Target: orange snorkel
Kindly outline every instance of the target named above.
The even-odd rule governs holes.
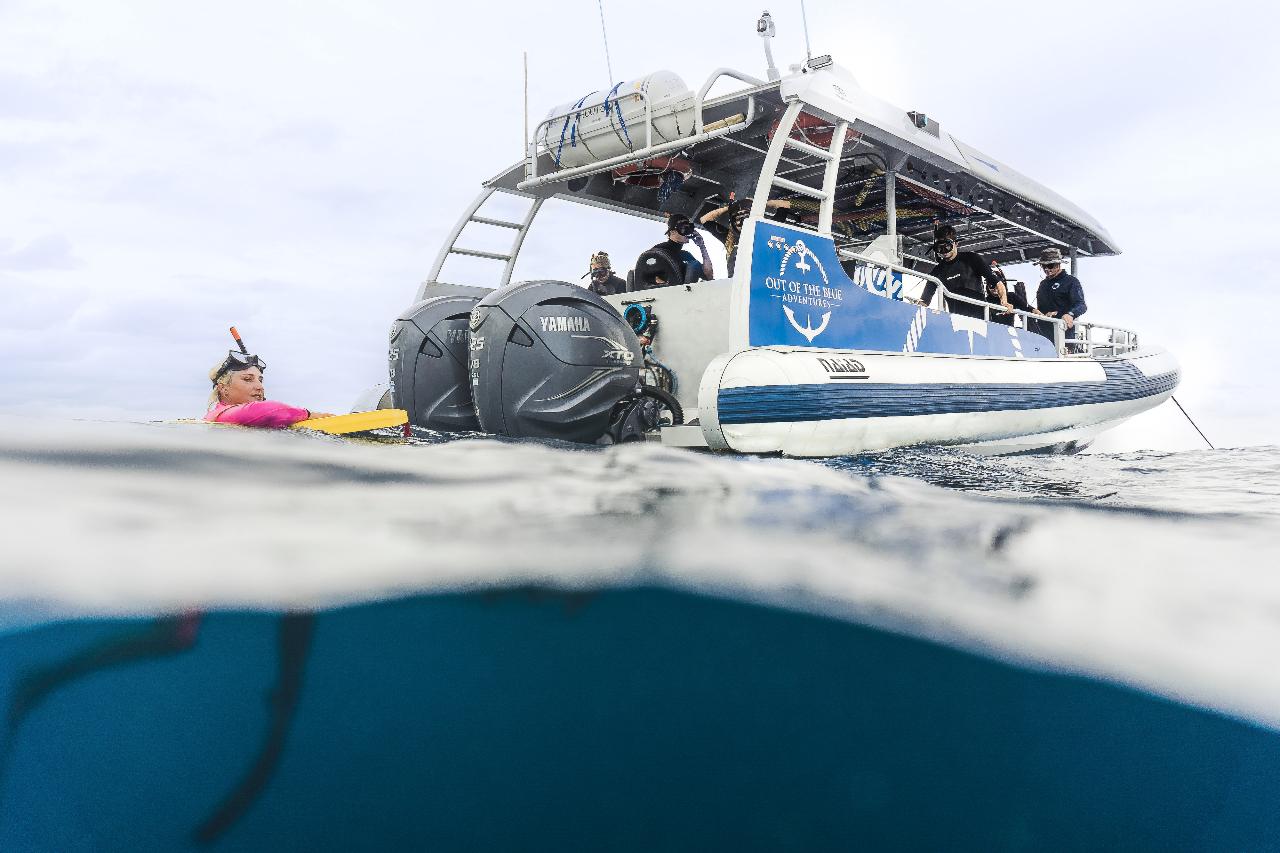
[[[242,353],[248,356],[249,352],[235,326],[231,326],[229,330],[231,335]]]

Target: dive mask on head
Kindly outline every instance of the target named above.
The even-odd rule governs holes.
[[[956,247],[956,243],[952,240],[948,239],[940,239],[935,242],[933,246],[934,253],[940,257],[948,254]]]
[[[220,378],[230,372],[256,367],[261,371],[265,371],[266,366],[264,361],[256,355],[244,353],[237,350],[230,350],[226,359],[214,377],[215,384]]]

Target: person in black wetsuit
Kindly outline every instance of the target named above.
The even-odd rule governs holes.
[[[697,234],[694,224],[688,217],[682,214],[673,214],[667,219],[666,240],[652,247],[649,251],[662,253],[675,265],[679,266],[683,273],[683,282],[668,281],[664,276],[655,276],[651,282],[643,276],[638,263],[634,283],[634,289],[639,290],[671,284],[690,284],[703,280],[711,281],[714,277],[701,236]],[[697,260],[685,247],[692,239],[697,243],[704,256],[704,261]]]
[[[951,293],[1008,307],[1003,281],[993,273],[989,265],[975,252],[959,250],[955,229],[947,224],[936,228],[933,251],[939,262],[929,273],[940,280]],[[946,300],[946,311],[965,316],[983,318],[984,310],[981,306],[955,300]],[[930,304],[937,290],[935,282],[928,282],[920,300],[926,305]]]
[[[1075,321],[1087,310],[1082,286],[1078,279],[1062,269],[1062,254],[1058,248],[1048,248],[1042,252],[1038,263],[1045,275],[1037,290],[1037,309],[1047,317],[1063,319],[1068,332],[1072,329]],[[1038,322],[1034,331],[1054,340],[1054,328],[1052,324]]]
[[[614,273],[609,256],[605,251],[599,251],[592,255],[589,264],[589,270],[583,277],[591,276],[588,289],[602,297],[626,292],[626,282]]]

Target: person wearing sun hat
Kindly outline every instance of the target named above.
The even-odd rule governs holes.
[[[603,296],[618,294],[626,292],[626,282],[614,274],[609,255],[603,251],[598,251],[591,256],[589,263],[589,270],[583,277],[590,276],[589,289],[598,295]]]
[[[1036,301],[1038,310],[1047,317],[1063,319],[1067,330],[1072,329],[1075,320],[1085,313],[1087,308],[1081,283],[1076,277],[1064,271],[1062,265],[1063,257],[1060,249],[1054,247],[1043,250],[1037,263],[1044,272],[1045,277],[1038,286]]]

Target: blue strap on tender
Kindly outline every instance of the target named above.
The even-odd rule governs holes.
[[[557,167],[561,167],[561,155],[565,140],[565,135],[569,128],[570,120],[573,119],[573,130],[571,136],[571,147],[576,147],[576,139],[577,117],[580,113],[580,109],[593,92],[585,95],[574,105],[573,110],[566,114],[565,119],[560,136],[559,143],[553,158]],[[575,115],[574,110],[579,111]]]
[[[623,82],[616,83],[606,97],[604,103],[606,117],[610,115],[609,97],[614,97],[614,101],[613,110],[616,111],[618,120],[629,151],[634,151],[635,146],[630,139],[622,109],[620,103],[620,97],[616,95]]]

